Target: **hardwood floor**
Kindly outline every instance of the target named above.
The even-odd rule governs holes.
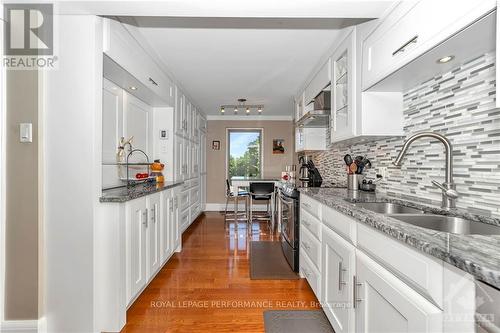
[[[249,280],[249,256],[248,249],[250,240],[278,240],[277,235],[269,235],[265,223],[254,223],[251,237],[247,237],[246,223],[240,222],[236,231],[234,222],[230,223],[227,231],[224,226],[223,215],[212,212],[200,216],[183,235],[183,251],[175,254],[162,269],[127,312],[127,323],[122,332],[234,332],[264,332],[263,312],[268,309],[309,309],[318,307],[317,300],[305,279],[291,280]]]

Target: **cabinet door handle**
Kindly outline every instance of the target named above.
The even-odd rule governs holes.
[[[178,207],[178,199],[176,196],[174,199],[175,205],[176,210]]]
[[[148,80],[149,80],[149,83],[150,81],[153,85],[158,86],[158,83],[154,81],[150,76]]]
[[[414,44],[418,42],[418,35],[416,35],[407,42],[405,43],[399,48],[392,53],[392,56],[394,56],[397,54],[404,52],[406,48],[407,47],[412,44]]]
[[[339,266],[338,271],[339,276],[338,277],[339,283],[338,287],[339,291],[342,290],[342,286],[347,284],[346,282],[342,280],[343,276],[343,272],[347,271],[345,270],[347,269],[343,269],[342,264],[342,262],[339,262]]]
[[[148,225],[148,210],[146,209],[143,213],[143,224],[147,229]]]
[[[360,298],[358,298],[358,293],[357,288],[363,284],[358,282],[357,281],[356,276],[353,276],[353,308],[355,308],[357,307],[357,303],[362,301],[362,299]]]
[[[173,212],[174,206],[174,202],[173,198],[170,198],[169,201],[169,208],[170,212]]]
[[[151,220],[152,222],[156,223],[156,206],[154,206],[151,210]]]

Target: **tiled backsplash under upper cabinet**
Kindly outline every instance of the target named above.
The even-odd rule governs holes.
[[[488,53],[446,73],[435,77],[406,92],[404,96],[404,129],[406,136],[421,131],[435,131],[446,135],[453,144],[454,180],[461,197],[457,200],[457,206],[478,214],[500,217],[500,109],[495,109],[495,53]],[[431,180],[444,181],[445,154],[442,144],[426,139],[417,140],[410,148],[403,162],[401,169],[395,168],[392,164],[401,148],[404,138],[391,139],[369,142],[341,148],[330,145],[329,150],[316,153],[313,158],[325,180],[340,183],[346,183],[346,172],[343,156],[347,153],[354,155],[366,155],[371,161],[374,168],[365,173],[368,179],[373,179],[381,167],[388,167],[387,178],[379,182],[377,189],[385,193],[408,197],[433,204],[441,204],[441,191],[432,186]]]

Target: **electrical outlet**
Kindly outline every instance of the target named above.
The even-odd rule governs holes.
[[[388,170],[387,167],[380,167],[378,173],[383,177],[381,178],[386,179],[387,177]]]

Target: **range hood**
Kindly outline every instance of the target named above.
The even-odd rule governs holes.
[[[315,97],[312,103],[314,107],[312,110],[308,111],[296,122],[296,126],[302,127],[325,128],[329,126],[330,115],[331,105],[331,94],[330,90],[323,90],[320,94]],[[307,106],[304,108],[307,109]]]

